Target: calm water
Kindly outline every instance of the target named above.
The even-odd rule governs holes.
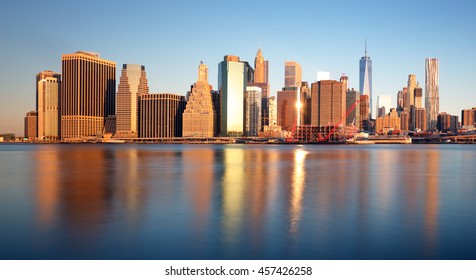
[[[224,145],[121,145],[107,144],[47,145],[1,144],[0,152],[0,259],[476,259],[476,145],[380,145],[362,146]]]

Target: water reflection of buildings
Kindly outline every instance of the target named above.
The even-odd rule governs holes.
[[[49,149],[45,146],[36,153],[35,154],[35,160],[37,164],[33,165],[36,167],[35,173],[36,179],[36,190],[37,216],[38,224],[41,230],[48,230],[52,228],[57,218],[60,189],[59,179],[58,174],[62,173],[58,158],[60,153],[55,149]]]
[[[308,152],[302,149],[298,149],[294,151],[294,157],[292,177],[291,191],[290,202],[290,232],[293,236],[297,234],[302,213],[302,208],[304,192],[306,185],[306,170],[305,163]]]
[[[438,150],[428,150],[426,154],[426,177],[425,206],[424,225],[425,223],[425,237],[427,249],[427,253],[431,256],[436,255],[436,253],[438,242],[438,226],[439,204],[439,175],[440,177],[439,163],[440,159]]]

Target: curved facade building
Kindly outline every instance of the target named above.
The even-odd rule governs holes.
[[[427,117],[427,127],[428,131],[434,131],[437,126],[437,120],[439,112],[439,62],[438,58],[427,58],[425,62],[425,105]]]

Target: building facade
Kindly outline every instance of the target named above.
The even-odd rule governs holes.
[[[115,109],[116,105],[115,100],[116,63],[111,61],[99,58],[99,54],[79,51],[73,54],[66,54],[62,56],[62,78],[60,99],[61,109],[61,138],[64,140],[78,140],[84,137],[98,137],[102,135],[106,118],[115,114]]]
[[[58,140],[60,136],[59,97],[61,85],[61,75],[50,70],[46,70],[36,74],[36,106],[38,122],[37,127],[38,139],[54,140]]]
[[[465,128],[474,128],[476,125],[476,107],[471,108],[473,109],[466,109],[462,110],[461,115],[461,126]]]
[[[311,125],[317,126],[322,127],[320,126],[336,125],[342,121],[345,122],[346,98],[345,94],[342,88],[344,86],[341,82],[329,80],[323,80],[311,84]]]
[[[208,82],[208,68],[202,61],[199,66],[197,82],[193,85],[189,96],[188,97],[186,108],[183,114],[183,130],[182,137],[214,137],[214,118],[215,118],[212,98],[211,91],[211,87]]]
[[[415,94],[415,90],[417,83],[416,79],[416,75],[412,74],[409,74],[408,78],[407,87],[407,92],[404,107],[404,109],[410,112],[410,108],[415,105],[415,98],[414,100]]]
[[[360,112],[360,96],[361,96],[359,92],[353,89],[352,89],[346,92],[346,112],[348,112],[348,114],[346,118],[346,125],[352,125],[352,124],[359,130],[361,129]],[[354,104],[356,104],[354,109],[349,112],[349,111]]]
[[[261,116],[262,95],[261,97],[262,90],[260,87],[248,86],[245,93],[245,118],[244,131],[244,135],[250,137],[257,137],[259,132],[262,131]]]
[[[123,64],[120,80],[117,93],[116,110],[116,135],[119,137],[123,137],[134,138],[138,137],[139,124],[138,113],[139,112],[138,107],[139,96],[149,94],[149,89],[146,74],[145,66],[134,64]]]
[[[240,61],[239,57],[230,55],[224,56],[224,61],[220,62],[218,68],[218,85],[221,99],[220,106],[220,136],[233,136],[235,137],[243,135],[244,119],[244,94],[248,81],[248,68],[246,64]]]
[[[38,113],[35,111],[29,111],[24,118],[24,138],[32,139],[36,139],[36,138],[38,134],[37,126],[38,120]]]
[[[359,90],[362,95],[369,96],[369,105],[367,114],[369,115],[369,118],[375,119],[377,113],[372,112],[373,108],[372,91],[372,60],[367,55],[367,43],[365,46],[365,55],[360,59],[359,64]]]
[[[299,63],[292,61],[286,61],[285,64],[285,88],[294,87],[298,87],[301,85],[302,79],[302,69]]]
[[[181,95],[166,93],[157,93],[153,94],[141,95],[139,98],[139,138],[163,138],[182,137],[182,117],[186,104],[185,97]]]
[[[437,119],[439,112],[439,62],[438,58],[427,58],[425,61],[425,105],[427,116],[427,129],[430,131],[434,131],[437,125]]]
[[[388,114],[381,116],[376,119],[376,133],[381,134],[386,134],[386,132],[396,130],[400,130],[401,121],[396,109],[392,108]]]

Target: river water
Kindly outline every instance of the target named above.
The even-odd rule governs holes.
[[[476,259],[476,145],[370,145],[360,146],[338,145],[191,145],[123,144],[1,144],[0,152],[0,259]]]

